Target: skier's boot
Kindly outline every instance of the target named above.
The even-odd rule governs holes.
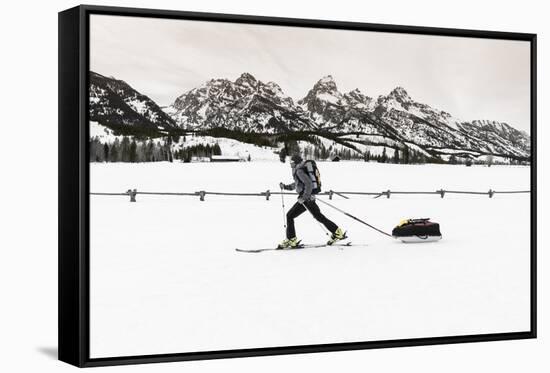
[[[295,236],[294,238],[286,239],[281,242],[277,247],[277,249],[291,249],[299,247],[300,241]]]
[[[346,236],[346,232],[344,232],[341,228],[337,228],[337,230],[332,234],[330,239],[327,243],[327,245],[332,245],[338,241],[345,240],[343,239],[349,238]]]

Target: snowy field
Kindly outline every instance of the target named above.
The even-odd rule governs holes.
[[[347,231],[352,241],[365,246],[263,252],[258,254],[236,253],[235,248],[253,249],[273,246],[284,238],[281,198],[208,196],[203,203],[196,197],[156,196],[137,195],[137,203],[130,203],[127,196],[91,196],[90,228],[91,290],[91,357],[100,357],[379,340],[523,331],[529,330],[530,228],[529,194],[483,196],[396,196],[374,199],[367,196],[352,196],[348,201],[336,196],[331,203],[388,232],[404,217],[429,217],[441,224],[443,240],[434,243],[404,244],[390,239],[319,203],[322,211]],[[254,162],[246,163],[208,163],[90,164],[91,192],[123,192],[132,187],[142,191],[174,192],[215,191],[256,192],[278,189],[279,181],[291,182],[290,165],[277,162]],[[359,162],[319,163],[324,190],[348,191],[417,190],[455,189],[460,190],[530,190],[529,168],[508,166],[472,167],[441,165],[387,165]],[[307,213],[296,219],[297,236],[307,243],[321,243],[327,239],[318,224]],[[287,211],[296,198],[285,195]]]

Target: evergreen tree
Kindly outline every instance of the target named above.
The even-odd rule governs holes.
[[[284,148],[280,150],[279,154],[279,158],[282,163],[284,163],[286,162],[286,158],[287,154],[286,148]]]
[[[109,146],[106,142],[104,145],[104,159],[107,163],[109,160]]]
[[[117,162],[119,161],[120,145],[120,141],[116,138],[110,148],[110,161],[113,162]]]
[[[383,151],[381,156],[379,160],[379,162],[384,163],[388,162],[387,161],[386,147],[383,147]]]
[[[417,157],[416,152],[415,150],[411,150],[410,159],[410,163],[414,164],[418,163],[418,161]]]
[[[154,144],[152,140],[150,138],[145,147],[145,160],[148,162],[154,161],[153,153],[154,151]]]
[[[160,141],[157,141],[154,146],[153,151],[153,155],[155,160],[157,161],[161,161],[165,160],[162,153],[162,145]]]
[[[170,162],[173,162],[172,147],[172,137],[170,136],[168,136],[166,140],[165,147],[166,152],[167,156],[167,160]]]
[[[428,163],[430,156],[429,154],[427,155],[423,153],[419,152],[419,163],[426,164],[424,163]]]
[[[301,153],[300,152],[300,148],[297,141],[295,140],[292,140],[285,142],[286,155],[292,156],[292,155]]]
[[[409,149],[406,145],[403,149],[402,159],[402,163],[407,164],[411,163],[410,162],[410,158]]]
[[[320,149],[320,159],[325,160],[323,159],[327,159],[330,155],[329,151],[325,148],[323,144],[321,144]]]
[[[315,160],[319,160],[320,158],[320,154],[319,147],[317,146],[315,146],[314,151],[314,158]]]
[[[97,139],[95,137],[90,140],[89,149],[89,157],[90,161],[95,162],[99,162],[98,151],[99,143]]]
[[[132,141],[130,144],[128,154],[128,161],[131,162],[136,162],[137,160],[137,144],[135,139],[132,139]]]
[[[127,136],[123,136],[121,143],[121,149],[120,160],[123,162],[128,162],[129,160],[130,146],[130,142]]]

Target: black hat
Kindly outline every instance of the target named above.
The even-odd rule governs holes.
[[[295,154],[291,156],[291,161],[297,164],[301,163],[303,161],[302,157],[298,154]]]

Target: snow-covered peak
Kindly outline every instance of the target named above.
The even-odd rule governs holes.
[[[264,96],[273,97],[274,101],[285,106],[293,106],[294,104],[293,99],[288,96],[284,93],[280,86],[274,82],[271,81],[265,84],[261,83],[259,85],[260,91]]]
[[[235,84],[240,85],[252,87],[256,87],[258,83],[257,79],[252,75],[246,72],[243,72],[240,77],[236,79]]]
[[[377,100],[378,110],[390,110],[409,111],[415,106],[417,110],[421,110],[426,105],[417,103],[413,100],[411,98],[407,92],[403,87],[398,86],[392,90],[389,94],[385,96],[383,95],[379,96]]]
[[[334,77],[333,79],[332,75],[327,75],[325,76],[319,80],[319,83],[329,83],[334,82]]]
[[[345,94],[344,95],[344,96],[349,105],[356,106],[354,107],[368,108],[372,101],[372,98],[364,94],[357,88]]]
[[[299,100],[298,103],[300,105],[305,109],[312,111],[316,111],[326,103],[337,105],[341,105],[342,103],[343,95],[338,90],[335,81],[331,75],[327,75],[318,81],[303,99]]]
[[[215,78],[210,80],[201,86],[197,88],[194,88],[194,90],[200,90],[203,88],[209,88],[216,87],[220,88],[226,86],[227,86],[232,83],[228,79],[220,78]]]
[[[403,87],[398,86],[392,90],[388,96],[395,99],[401,103],[406,102],[412,102],[411,98],[407,92]]]
[[[299,126],[301,121],[296,114],[297,110],[292,99],[283,92],[279,85],[274,82],[265,83],[257,79],[249,73],[245,72],[234,81],[226,79],[212,79],[200,87],[191,90],[181,95],[172,105],[173,109],[166,110],[182,128],[200,128],[207,129],[215,127],[222,127],[241,131],[268,132],[287,130],[294,126]]]
[[[278,92],[282,92],[282,90],[280,86],[276,83],[272,81],[268,81],[270,82],[266,83],[266,86],[271,89]]]
[[[318,91],[320,91],[324,93],[331,92],[336,92],[338,91],[337,86],[332,76],[328,75],[322,78],[314,85],[313,90]]]

